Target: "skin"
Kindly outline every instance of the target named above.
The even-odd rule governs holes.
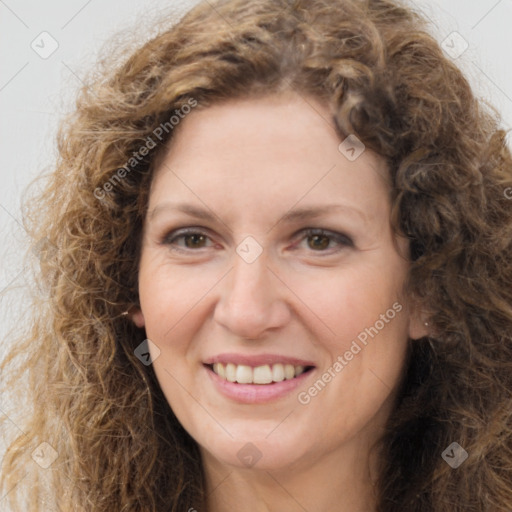
[[[153,343],[153,366],[162,390],[179,420],[200,446],[209,492],[208,502],[211,512],[238,510],[240,503],[250,503],[254,512],[336,511],[375,511],[373,492],[378,452],[369,450],[382,433],[403,368],[408,342],[427,334],[422,315],[402,292],[409,265],[405,239],[395,240],[389,222],[390,211],[388,173],[384,160],[367,149],[352,163],[337,149],[340,143],[327,107],[310,98],[289,93],[254,99],[234,100],[194,111],[182,121],[167,153],[159,160],[150,191],[148,214],[144,226],[139,278],[140,306],[131,317]],[[239,404],[221,394],[212,383],[202,363],[206,358],[224,352],[248,354],[275,353],[314,361],[315,368],[298,389],[269,404]],[[397,302],[403,307],[308,404],[298,403],[299,392],[308,390],[366,328],[370,327]],[[344,204],[345,208],[314,218],[283,222],[283,215],[300,207],[320,207],[329,204]],[[262,254],[250,265],[235,250],[250,235],[262,246]],[[299,232],[306,228],[320,228],[349,235],[354,245],[339,243],[331,237],[316,239]],[[215,216],[213,220],[198,219],[168,206],[180,202],[206,209]],[[237,457],[238,451],[250,441],[262,457],[250,468]],[[171,242],[168,233],[186,227],[200,227],[206,238],[181,238]]]

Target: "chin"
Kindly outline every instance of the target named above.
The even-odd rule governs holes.
[[[208,450],[211,457],[224,464],[240,469],[245,469],[267,471],[275,471],[288,470],[296,465],[300,464],[301,454],[297,453],[296,442],[290,443],[290,447],[268,441],[256,439],[252,441],[231,443],[223,449],[222,445],[215,446],[212,450]]]
[[[197,439],[203,452],[208,452],[209,456],[224,464],[238,468],[274,471],[287,470],[298,465],[305,458],[310,458],[307,454],[315,452],[315,445],[308,447],[307,443],[309,437],[306,432],[290,432],[289,424],[284,425],[282,420],[272,422],[272,428],[267,421],[262,427],[261,422],[256,422],[252,425],[239,425],[237,429],[232,426],[226,425],[227,430],[232,434],[233,438],[226,436],[205,440]]]

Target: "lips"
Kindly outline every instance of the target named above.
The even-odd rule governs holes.
[[[232,403],[261,405],[269,403],[274,403],[279,400],[283,400],[289,397],[293,397],[298,387],[303,385],[309,380],[314,378],[315,366],[303,366],[304,371],[298,375],[295,375],[295,366],[291,366],[294,370],[294,377],[289,379],[285,379],[279,382],[272,382],[265,384],[258,384],[254,382],[254,372],[257,367],[249,367],[252,375],[253,382],[249,383],[231,382],[217,374],[213,369],[213,365],[225,364],[223,363],[213,363],[209,365],[203,364],[205,374],[211,384],[213,390],[226,398]],[[286,366],[281,363],[276,363],[272,366],[281,364],[283,366],[283,372]],[[242,375],[241,381],[250,379],[244,379]],[[245,365],[233,365],[239,367]],[[219,366],[215,367],[219,372]]]

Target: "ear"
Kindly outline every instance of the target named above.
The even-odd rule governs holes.
[[[432,327],[430,326],[428,321],[429,315],[427,311],[423,307],[422,309],[420,302],[412,300],[410,308],[409,325],[409,330],[408,334],[411,339],[419,339],[430,335],[432,331]]]
[[[409,325],[409,337],[412,339],[419,339],[430,335],[430,327],[426,320],[416,319],[411,318]]]
[[[138,328],[142,328],[145,327],[145,321],[144,316],[140,307],[138,306],[132,306],[128,311],[128,315],[129,317]]]

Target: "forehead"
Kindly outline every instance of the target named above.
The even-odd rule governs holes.
[[[384,159],[366,149],[354,160],[347,158],[346,147],[340,147],[340,138],[335,129],[332,114],[328,107],[312,98],[289,94],[252,99],[234,100],[195,110],[183,120],[166,153],[158,159],[149,201],[154,204],[165,199],[185,196],[194,201],[211,201],[224,210],[240,206],[260,208],[265,204],[289,209],[296,203],[302,206],[341,199],[371,213],[381,210],[389,195],[388,174]]]

